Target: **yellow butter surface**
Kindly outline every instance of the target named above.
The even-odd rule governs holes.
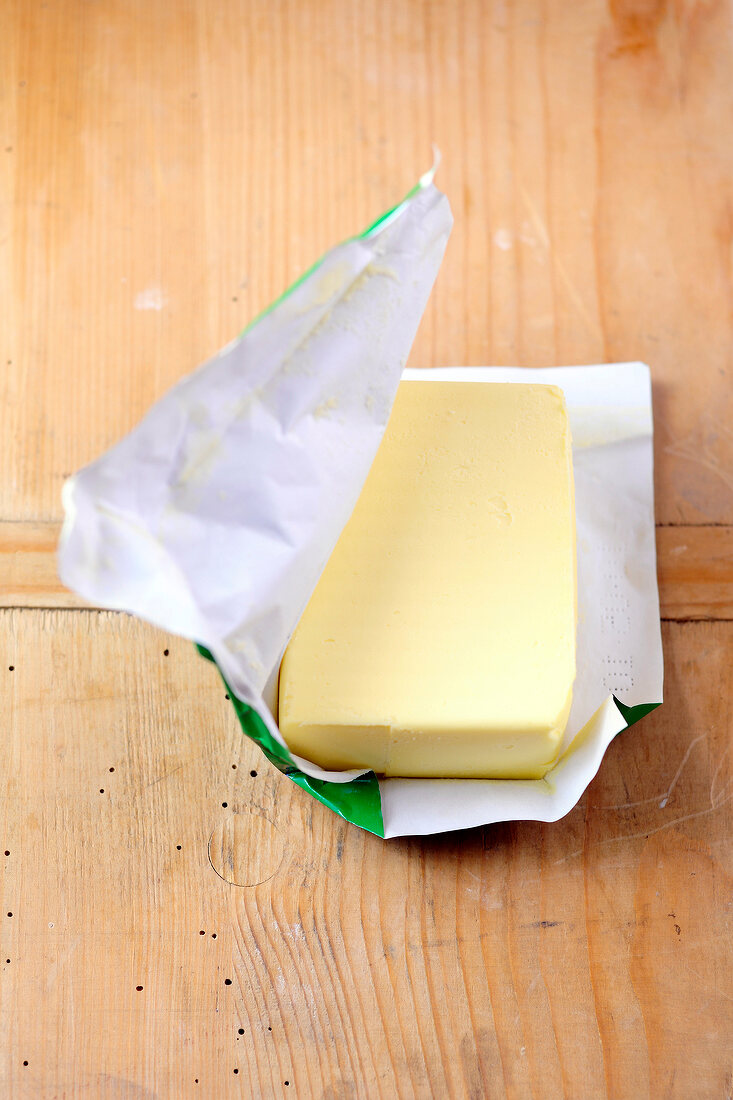
[[[540,778],[556,758],[569,713],[575,670],[576,577],[574,499],[570,432],[562,390],[549,385],[412,381],[400,385],[387,430],[359,499],[285,653],[280,672],[279,726],[292,751],[328,769],[370,768],[384,776]]]

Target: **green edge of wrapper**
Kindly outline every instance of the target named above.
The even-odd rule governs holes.
[[[377,231],[385,228],[388,223],[400,214],[407,203],[417,194],[431,183],[437,166],[437,162],[430,171],[424,174],[407,194],[404,199],[381,215],[362,232],[346,240],[362,240],[367,239]],[[246,334],[264,317],[270,313],[283,302],[315,272],[321,265],[329,252],[320,257],[280,295],[249,322],[240,335]]]
[[[209,650],[197,644],[198,652],[217,667],[244,734],[256,743],[270,762],[287,777],[327,807],[346,820],[384,839],[384,827],[378,778],[373,772],[368,772],[346,783],[338,783],[317,779],[307,775],[296,766],[286,749],[274,738],[256,710],[238,698],[226,680]],[[629,706],[612,696],[628,728],[662,704],[656,703]]]
[[[379,783],[374,772],[368,772],[346,783],[339,783],[312,778],[297,768],[287,751],[271,734],[261,717],[255,709],[238,698],[226,680],[209,650],[197,643],[198,652],[217,667],[244,734],[257,744],[271,763],[286,776],[342,818],[384,839],[384,830]],[[627,729],[659,707],[661,703],[647,703],[630,706],[612,696]]]
[[[623,703],[613,695],[614,702],[624,719],[627,728],[634,724],[661,705],[661,703],[648,703],[629,706]]]
[[[384,839],[384,828],[378,779],[373,772],[368,772],[346,783],[338,783],[316,779],[305,774],[295,765],[286,749],[275,740],[259,714],[248,704],[238,699],[219,669],[223,681],[244,734],[257,743],[267,758],[277,769],[327,807],[350,822]],[[204,646],[197,645],[197,650],[202,656],[216,665],[214,658]]]

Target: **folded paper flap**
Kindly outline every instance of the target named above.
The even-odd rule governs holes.
[[[244,699],[260,693],[303,609],[355,503],[381,439],[400,376],[442,257],[452,221],[446,198],[429,183],[411,195],[383,225],[334,249],[234,342],[165,395],[126,438],[68,482],[64,494],[66,518],[59,555],[61,579],[94,602],[131,611],[167,629],[194,638],[211,648],[234,690]]]

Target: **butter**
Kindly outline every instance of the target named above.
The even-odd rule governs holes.
[[[385,435],[359,499],[285,653],[280,672],[279,727],[292,751],[328,769],[370,768],[383,776],[541,778],[556,759],[569,713],[575,670],[576,581],[574,500],[570,433],[562,390],[550,385],[413,381],[401,383]]]

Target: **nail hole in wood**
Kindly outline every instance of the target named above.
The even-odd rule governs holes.
[[[136,985],[136,991],[143,991],[143,987],[142,985],[138,985],[137,987]]]
[[[250,772],[250,776],[254,778],[255,777],[257,777],[257,773],[258,774],[256,770],[251,770]]]
[[[222,802],[222,804],[221,804],[223,808],[227,808],[228,804],[227,802]]]
[[[241,1035],[245,1034],[244,1033],[244,1029],[243,1028],[239,1028],[238,1030],[238,1034]]]
[[[15,666],[14,665],[10,665],[9,664],[8,669],[10,672],[14,671]]]
[[[180,851],[181,849],[182,851],[182,847],[179,843],[177,846],[176,844],[176,849]]]
[[[211,938],[215,939],[217,938],[217,934],[216,933],[212,933],[211,936]]]
[[[226,978],[228,979],[225,979],[224,984],[228,986],[232,984],[232,980],[230,978]]]
[[[169,656],[169,649],[165,648],[167,649],[164,649],[163,654],[165,657]]]

